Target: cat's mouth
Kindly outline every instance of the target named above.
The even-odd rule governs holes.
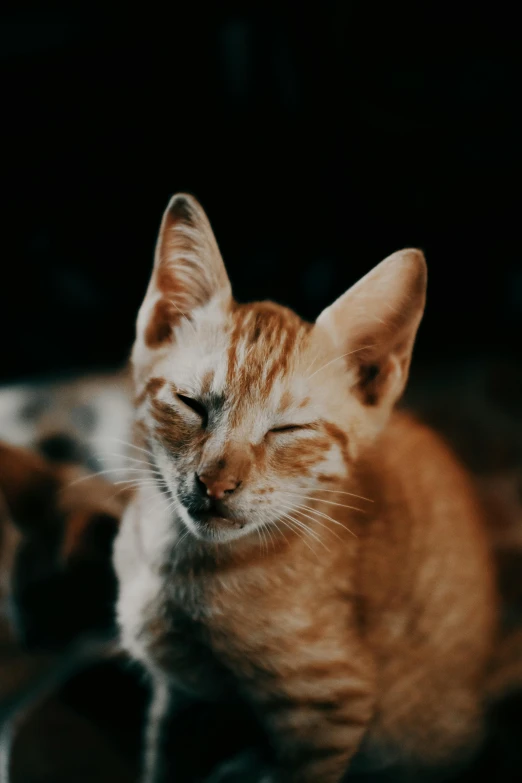
[[[177,495],[179,500],[190,517],[198,537],[205,538],[212,540],[220,539],[228,533],[237,532],[245,527],[246,522],[236,517],[223,501],[206,497],[198,497],[193,493],[185,493],[178,491]]]
[[[223,510],[212,507],[208,509],[197,511],[191,511],[191,515],[200,528],[204,530],[212,531],[218,528],[242,529],[245,523],[239,520],[235,519],[223,512]]]

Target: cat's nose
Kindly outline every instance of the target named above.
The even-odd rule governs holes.
[[[231,494],[240,486],[240,481],[232,476],[225,477],[219,476],[213,476],[204,472],[196,474],[196,482],[199,489],[202,494],[215,499],[221,499],[227,495]]]

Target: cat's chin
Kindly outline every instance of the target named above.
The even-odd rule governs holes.
[[[189,519],[185,518],[184,520],[191,533],[200,540],[209,541],[216,543],[230,541],[241,537],[247,533],[246,527],[244,522],[227,518],[217,515],[207,513],[198,515],[197,520],[191,515]]]

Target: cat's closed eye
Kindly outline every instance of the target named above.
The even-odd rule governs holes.
[[[194,411],[201,418],[203,423],[205,424],[207,419],[207,411],[205,407],[202,403],[195,399],[179,393],[176,394],[179,401],[183,403],[187,407]]]
[[[285,425],[273,428],[269,432],[274,434],[283,433],[290,433],[305,429],[307,428],[306,425],[289,424],[291,425]]]

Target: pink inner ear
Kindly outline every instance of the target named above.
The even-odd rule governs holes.
[[[145,343],[149,348],[157,348],[168,341],[172,341],[172,330],[178,321],[182,316],[176,309],[174,305],[166,299],[161,299],[156,304],[146,329],[144,337]]]
[[[378,364],[372,363],[361,365],[360,370],[358,389],[363,401],[366,405],[374,405],[378,404],[380,388],[382,385],[383,375]]]
[[[363,403],[368,406],[378,406],[390,392],[394,397],[401,393],[407,377],[408,370],[407,363],[400,361],[397,356],[385,356],[380,360],[375,359],[361,362],[359,373],[359,380],[356,386],[355,391]],[[398,381],[402,384],[400,389],[395,388],[395,395],[393,387]],[[403,380],[398,380],[401,375]]]

